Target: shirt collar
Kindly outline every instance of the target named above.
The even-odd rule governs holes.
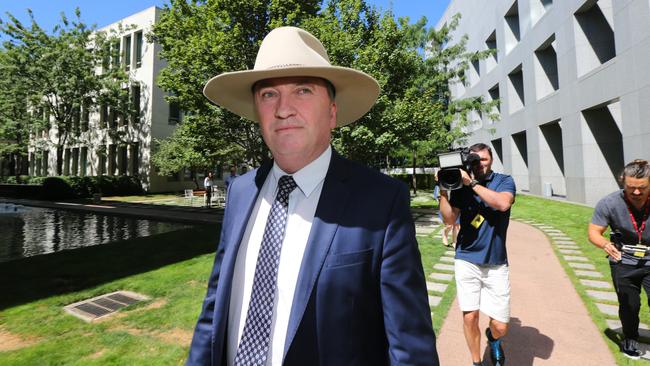
[[[314,190],[325,178],[330,162],[332,154],[331,146],[328,146],[326,150],[317,158],[304,167],[299,170],[292,175],[296,183],[298,187],[307,198]],[[280,177],[284,175],[291,175],[285,172],[274,161],[272,171],[273,179],[276,184]]]

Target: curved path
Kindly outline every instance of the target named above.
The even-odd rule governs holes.
[[[608,347],[553,251],[549,241],[543,232],[531,226],[512,220],[509,227],[507,242],[511,281],[511,320],[509,333],[505,338],[506,365],[526,366],[533,365],[579,365],[583,366],[598,365],[617,365]],[[471,365],[471,360],[463,334],[461,313],[455,299],[437,337],[437,347],[441,364],[446,366]],[[484,335],[481,340],[484,351],[484,365],[490,365],[489,358]],[[487,326],[487,317],[481,313],[481,331]]]

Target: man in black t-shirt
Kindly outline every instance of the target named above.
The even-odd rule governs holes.
[[[635,160],[626,165],[620,177],[624,189],[612,193],[601,199],[596,206],[588,231],[589,239],[593,244],[607,252],[610,263],[612,277],[619,301],[619,317],[622,323],[624,338],[621,344],[621,350],[624,355],[633,359],[640,359],[637,340],[638,336],[640,301],[640,290],[642,285],[646,292],[650,296],[650,228],[646,229],[649,224],[650,201],[650,166],[646,160]],[[611,233],[609,240],[603,236],[609,225]]]

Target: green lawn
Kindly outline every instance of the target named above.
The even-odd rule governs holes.
[[[32,258],[3,264],[0,268],[0,358],[0,365],[104,365],[145,364],[163,365],[182,364],[186,356],[194,324],[200,308],[213,259],[219,228],[206,227],[191,231],[178,231],[128,242],[105,245]],[[586,228],[592,212],[592,208],[528,196],[518,196],[512,215],[514,219],[531,219],[554,226],[572,238],[609,281],[609,269],[602,252],[587,243]],[[63,312],[62,307],[77,301],[117,290],[129,290],[151,296],[152,300],[123,309],[118,315],[96,323],[88,324]],[[418,238],[426,276],[447,249],[432,234]],[[598,328],[605,332],[605,319],[595,307],[565,262],[560,259]],[[455,295],[453,281],[444,294],[440,305],[432,309],[434,328],[439,331]],[[436,205],[427,192],[422,192],[413,199],[413,207],[432,208]],[[628,360],[619,356],[616,344],[606,338],[620,365],[628,365]],[[642,322],[650,325],[650,317],[645,305],[642,311]]]

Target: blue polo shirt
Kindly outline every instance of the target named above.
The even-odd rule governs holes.
[[[510,210],[501,212],[483,203],[470,187],[465,186],[459,190],[451,191],[450,204],[455,207],[460,209],[460,230],[457,240],[456,254],[455,258],[479,265],[496,265],[507,264],[506,239],[506,234],[509,222]],[[510,192],[514,198],[516,189],[512,176],[492,172],[485,181],[480,182],[480,184],[496,192]]]

